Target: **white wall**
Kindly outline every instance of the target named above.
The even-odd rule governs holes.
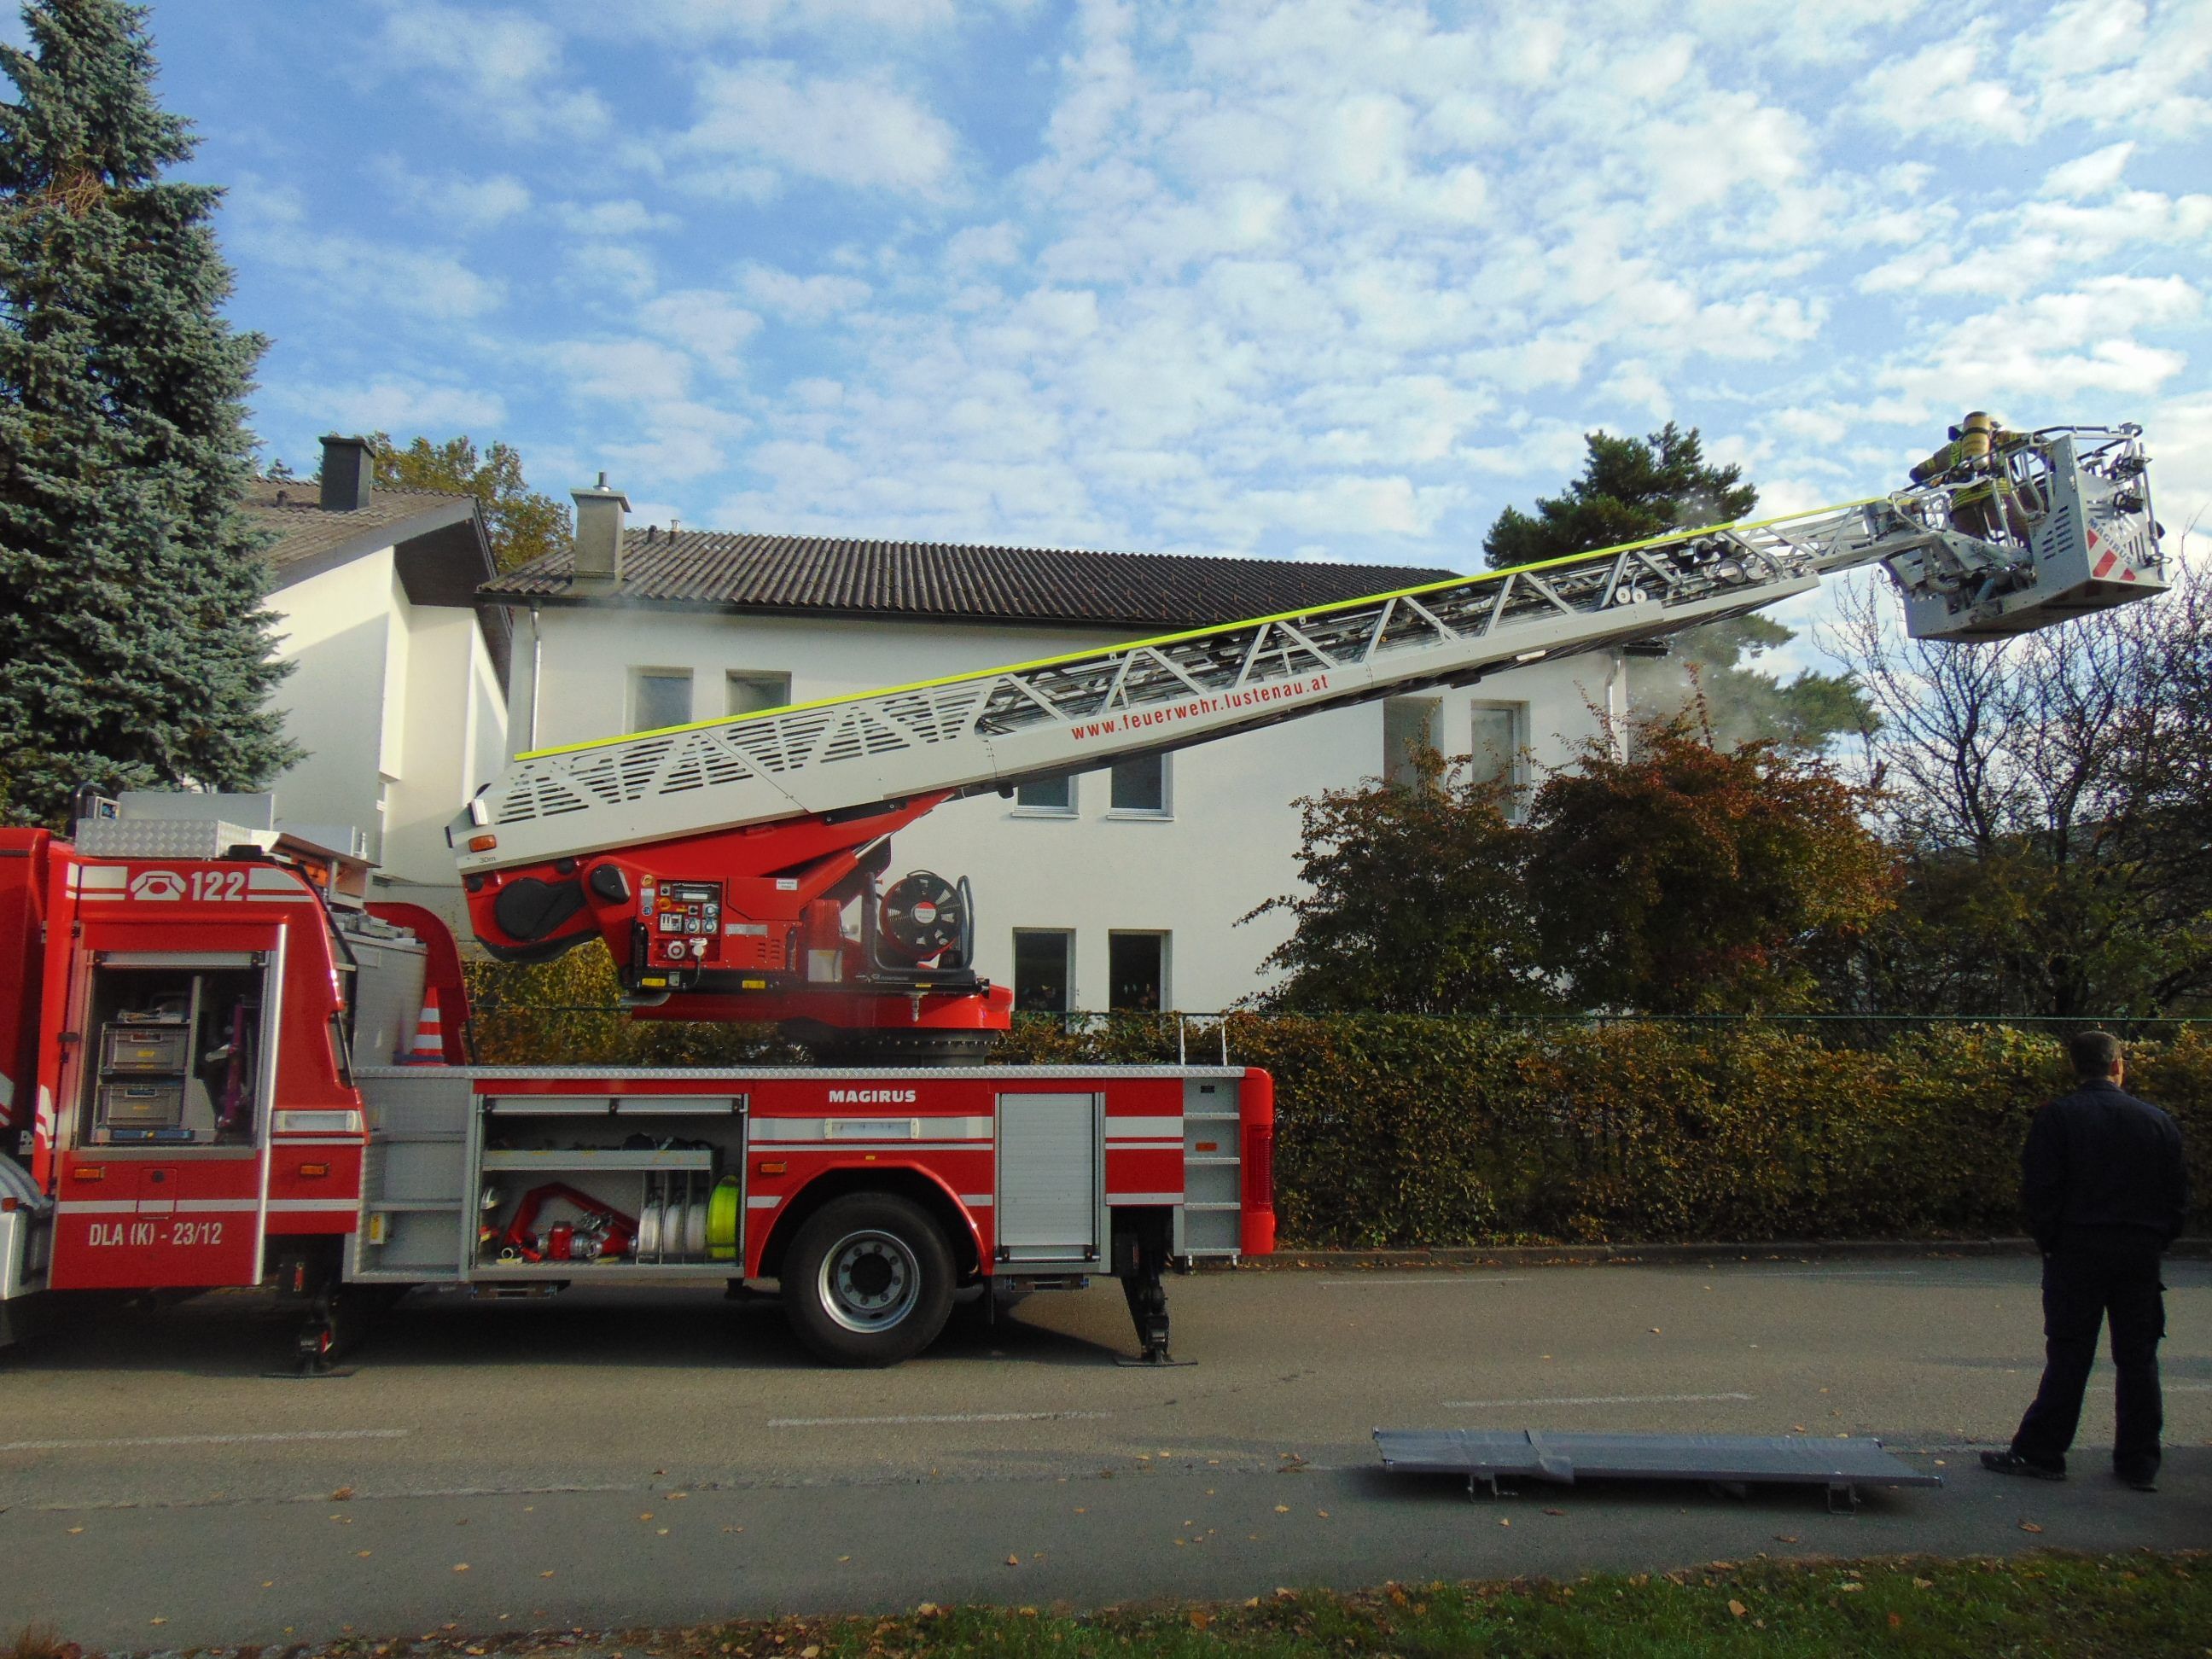
[[[398,700],[398,687],[387,687],[398,593],[392,553],[389,549],[362,556],[280,588],[269,598],[268,608],[277,618],[276,656],[294,666],[274,693],[287,737],[307,752],[274,783],[281,816],[295,823],[351,826],[366,833],[372,860],[380,855],[383,826],[378,803],[390,745],[386,742],[387,709]]]
[[[979,969],[1011,985],[1015,928],[1070,929],[1076,934],[1074,1006],[1107,1006],[1109,933],[1120,930],[1170,933],[1169,1001],[1191,1012],[1223,1008],[1261,987],[1257,964],[1289,931],[1279,914],[1240,927],[1237,920],[1268,897],[1292,890],[1300,827],[1294,799],[1379,775],[1384,762],[1381,702],[1315,715],[1178,752],[1169,758],[1170,818],[1109,817],[1106,772],[1079,778],[1074,818],[1036,817],[994,795],[949,803],[897,836],[890,876],[919,867],[972,878],[977,893]],[[528,613],[518,613],[510,725],[518,749],[569,744],[623,731],[633,667],[691,668],[695,720],[721,714],[725,675],[731,671],[789,672],[795,701],[824,698],[1114,642],[1128,633],[836,619],[792,619],[601,607],[560,607],[538,612],[536,644],[538,726],[532,732],[532,624]],[[1473,702],[1526,702],[1532,758],[1539,767],[1563,763],[1598,726],[1589,705],[1621,707],[1614,657],[1595,654],[1513,670],[1468,691],[1440,690],[1446,752],[1469,747]]]
[[[416,606],[407,599],[387,548],[277,589],[268,603],[278,619],[277,655],[295,665],[275,694],[289,736],[309,752],[275,784],[281,816],[295,824],[350,825],[363,831],[386,889],[459,915],[458,880],[444,836],[445,825],[507,759],[507,703],[475,612],[453,606]]]
[[[408,643],[409,673],[397,725],[401,762],[387,789],[383,867],[394,880],[452,888],[457,880],[444,830],[457,811],[505,763],[506,708],[483,637],[472,611],[448,606],[412,606],[402,596],[398,611]]]

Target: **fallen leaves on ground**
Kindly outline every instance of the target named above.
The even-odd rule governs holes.
[[[1737,1618],[1742,1618],[1747,1613],[1748,1610],[1746,1605],[1739,1600],[1730,1599],[1727,1604],[1728,1609],[1731,1615]]]
[[[2042,1526],[2031,1521],[2022,1520],[2019,1524],[2019,1529],[2026,1533],[2039,1534],[2044,1530]]]

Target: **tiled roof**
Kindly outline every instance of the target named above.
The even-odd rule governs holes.
[[[441,523],[466,515],[459,508],[472,498],[464,494],[376,488],[366,507],[347,513],[324,512],[319,506],[319,484],[313,479],[283,480],[259,478],[250,481],[243,506],[257,527],[275,532],[277,538],[266,551],[281,580],[287,568],[311,561],[360,540],[366,532],[405,526],[410,521],[434,514]]]
[[[650,603],[750,612],[1072,623],[1167,629],[1197,626],[1287,611],[1449,577],[1456,573],[1439,568],[692,532],[669,534],[632,530],[626,533],[619,587],[574,592],[570,554],[550,554],[484,586],[484,597],[512,601],[580,605]]]

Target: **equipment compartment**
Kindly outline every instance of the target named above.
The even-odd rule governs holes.
[[[364,1176],[365,1237],[357,1245],[353,1275],[362,1279],[497,1282],[650,1275],[726,1279],[742,1270],[743,1176],[748,1101],[744,1094],[580,1094],[480,1092],[476,1076],[428,1066],[411,1073],[376,1073],[364,1078],[371,1140]]]
[[[153,958],[96,957],[87,1023],[99,1034],[84,1074],[79,1146],[149,1144],[187,1147],[251,1145],[257,1139],[264,1021],[262,964],[252,955],[177,955]]]

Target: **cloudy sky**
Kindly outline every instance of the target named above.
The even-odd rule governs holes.
[[[204,135],[194,173],[230,187],[221,233],[239,274],[237,319],[272,336],[255,415],[268,453],[312,466],[314,434],[334,427],[507,439],[542,489],[566,489],[605,467],[647,519],[724,528],[1474,565],[1490,520],[1571,473],[1584,431],[1694,423],[1783,510],[1887,489],[1963,405],[1987,405],[2016,423],[2140,420],[2151,432],[2165,520],[2177,528],[2211,499],[2212,0],[1981,4],[1941,0],[1721,0],[1544,7],[1263,0],[155,0],[164,97]]]

